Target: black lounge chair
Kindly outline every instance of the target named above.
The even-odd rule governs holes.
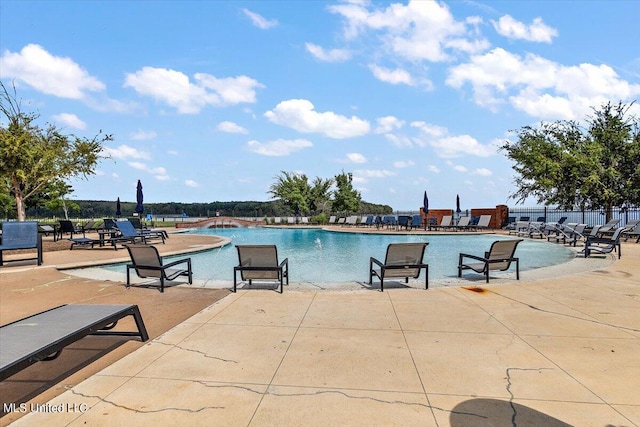
[[[190,258],[181,259],[164,265],[156,247],[149,245],[126,245],[128,251],[131,258],[132,263],[126,266],[127,281],[126,286],[131,287],[130,276],[130,270],[135,269],[137,276],[141,278],[154,278],[160,280],[160,292],[164,292],[165,281],[172,281],[181,276],[187,276],[189,285],[193,283],[193,276]],[[173,268],[182,264],[186,264],[186,268]]]
[[[14,261],[37,260],[37,265],[41,265],[43,261],[42,238],[38,231],[38,223],[34,221],[12,222],[2,222],[2,231],[0,243],[0,267],[5,261],[2,255],[3,251],[25,249],[36,249],[36,257],[6,260],[6,262]]]
[[[627,230],[622,233],[625,241],[628,241],[629,238],[633,238],[637,236],[636,243],[640,242],[640,219],[636,220],[633,220],[624,225]]]
[[[609,235],[613,234],[616,229],[616,227],[620,221],[620,218],[616,219],[613,219],[607,222],[605,225],[601,226],[598,232],[598,235],[602,237],[603,236],[609,234]]]
[[[370,256],[369,273],[369,285],[372,285],[372,280],[374,275],[380,279],[380,285],[381,291],[384,291],[384,280],[391,278],[404,278],[407,284],[410,277],[417,279],[422,269],[425,269],[425,289],[428,289],[428,264],[423,263],[424,252],[428,242],[421,243],[394,243],[388,244],[384,263]],[[380,268],[375,269],[374,264]]]
[[[484,257],[461,253],[459,254],[458,277],[462,277],[462,271],[470,269],[478,273],[484,274],[486,279],[487,284],[489,281],[489,272],[492,270],[504,271],[510,268],[511,263],[515,261],[516,267],[516,277],[519,281],[519,258],[513,256],[517,246],[523,239],[516,240],[502,240],[493,242],[489,251],[484,253]],[[479,262],[465,262],[463,258],[469,258]]]
[[[283,294],[283,285],[286,277],[286,284],[289,285],[289,279],[288,258],[285,258],[282,262],[278,262],[277,249],[275,245],[236,245],[239,261],[239,265],[234,267],[233,293],[237,291],[237,272],[241,272],[241,281],[248,281],[250,286],[255,281],[277,281],[279,284],[279,292]]]
[[[75,234],[82,234],[83,237],[85,237],[85,230],[81,227],[79,227],[69,220],[59,220],[59,226],[58,231],[59,235],[59,239],[62,239],[63,234],[66,233],[70,234],[70,238],[73,239]]]
[[[137,305],[63,305],[8,324],[0,326],[0,381],[5,379],[19,372],[23,369],[39,361],[46,361],[55,359],[65,347],[88,335],[118,335],[139,337],[141,341],[147,341],[149,337]],[[119,331],[111,331],[118,321],[127,316],[133,316],[138,332]]]

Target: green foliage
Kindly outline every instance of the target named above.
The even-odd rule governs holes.
[[[332,209],[335,212],[360,212],[361,196],[359,192],[353,188],[352,182],[353,178],[351,173],[347,173],[343,172],[335,176],[336,189],[334,192],[334,197]]]
[[[93,173],[99,159],[103,142],[111,139],[111,136],[99,134],[91,139],[62,134],[54,125],[47,125],[45,129],[35,124],[38,114],[22,112],[20,104],[16,99],[15,88],[12,95],[0,81],[0,110],[7,119],[7,126],[0,128],[0,184],[4,187],[3,192],[7,192],[15,198],[18,220],[24,220],[26,208],[25,201],[36,194],[53,181],[64,181],[73,177],[85,178]]]
[[[529,126],[518,129],[516,142],[507,141],[501,148],[514,163],[516,191],[510,196],[520,202],[529,197],[535,197],[539,203],[558,206],[564,209],[606,209],[608,218],[613,206],[640,205],[640,141],[638,127],[638,119],[627,114],[631,105],[607,103],[599,109],[594,109],[594,116],[588,118],[586,129],[571,121],[560,121],[553,123],[543,123],[537,128]]]
[[[319,214],[310,218],[311,223],[316,224],[322,225],[326,225],[328,222],[328,218],[326,214],[322,213]]]
[[[291,209],[293,214],[305,214],[310,212],[309,202],[311,191],[311,187],[305,174],[300,174],[292,172],[281,171],[281,174],[275,177],[276,182],[270,186],[269,192],[273,198],[279,198]]]

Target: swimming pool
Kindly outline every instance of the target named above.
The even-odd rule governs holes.
[[[188,255],[192,258],[194,278],[206,281],[215,280],[231,281],[233,277],[233,268],[238,262],[235,244],[277,244],[279,260],[289,257],[290,281],[297,283],[338,283],[368,280],[369,256],[384,261],[387,245],[391,243],[428,242],[424,259],[429,265],[429,279],[433,280],[456,277],[459,252],[481,255],[489,249],[492,241],[510,238],[505,236],[479,234],[475,235],[433,235],[346,233],[326,231],[318,229],[254,228],[234,228],[230,229],[196,229],[188,232],[192,234],[216,235],[232,239],[232,243],[219,249]],[[525,270],[548,266],[568,261],[575,256],[573,251],[561,245],[527,239],[517,247],[516,256],[520,257],[520,269]],[[109,267],[114,271],[122,271],[122,265]],[[180,258],[184,256],[167,257],[167,259]]]

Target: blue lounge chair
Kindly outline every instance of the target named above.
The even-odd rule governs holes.
[[[4,263],[2,255],[3,251],[9,250],[30,249],[36,249],[36,257],[28,258],[23,258],[10,261],[37,260],[37,265],[41,265],[43,261],[42,240],[41,236],[38,231],[38,223],[34,221],[12,222],[2,222],[2,231],[0,247],[0,267]]]

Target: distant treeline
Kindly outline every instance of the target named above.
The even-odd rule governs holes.
[[[212,217],[218,214],[221,216],[252,217],[294,216],[297,212],[293,212],[279,200],[265,202],[251,201],[242,201],[199,203],[180,203],[176,202],[158,203],[144,203],[144,214],[163,215],[180,215],[184,213],[190,217]],[[116,213],[116,201],[109,201],[72,200],[79,206],[79,210],[69,210],[69,217],[94,218],[114,217]],[[361,214],[390,214],[394,212],[391,206],[361,202],[361,208],[359,212],[350,212]],[[26,216],[40,218],[45,217],[64,216],[62,211],[50,211],[44,208],[29,208]],[[121,202],[121,217],[132,216],[137,203],[131,202]],[[312,212],[312,216],[321,212]],[[335,214],[346,214],[339,212]]]

